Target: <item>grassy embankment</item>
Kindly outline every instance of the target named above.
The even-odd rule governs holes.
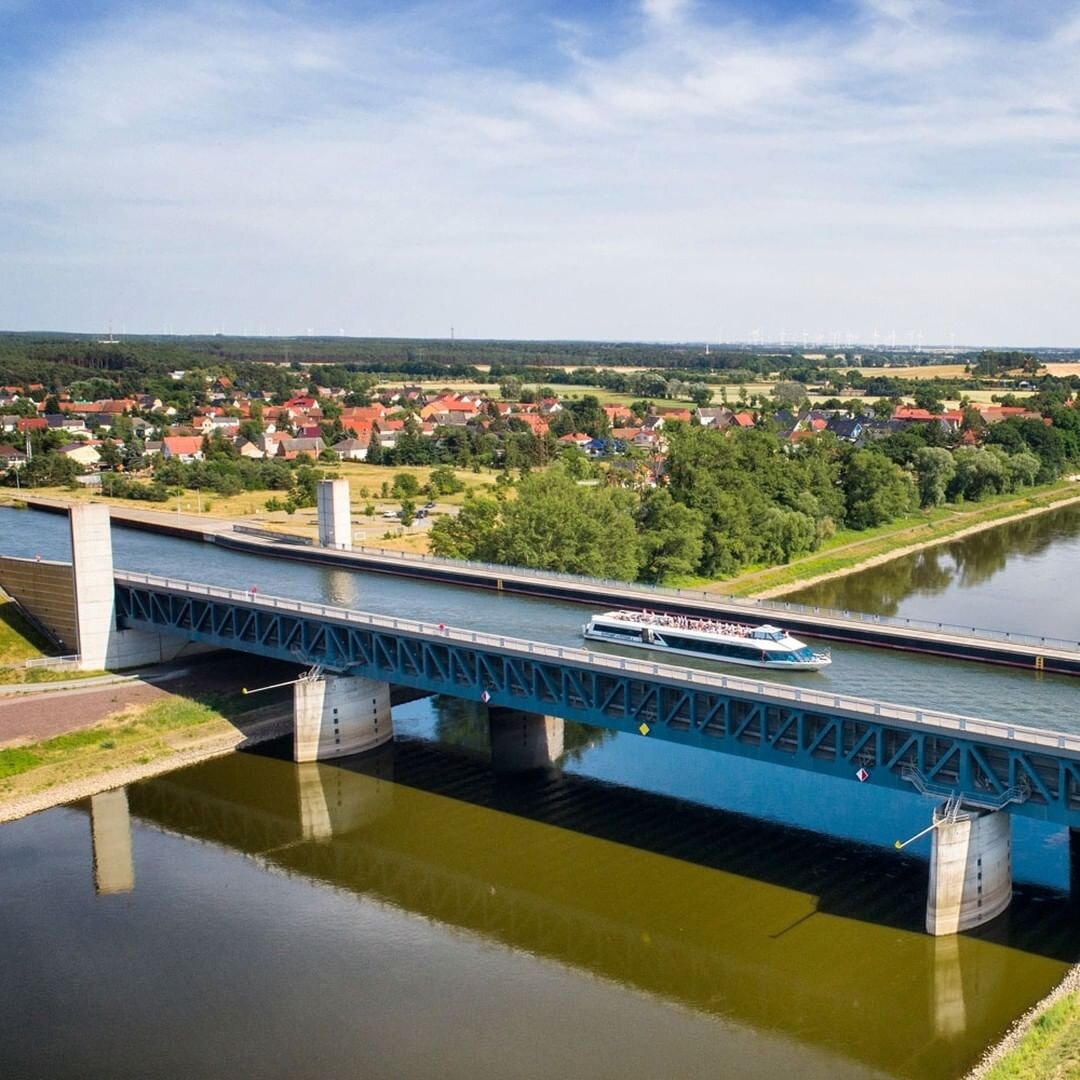
[[[38,741],[14,743],[0,749],[0,821],[98,791],[233,749],[244,739],[236,722],[241,708],[239,696],[207,695],[204,699],[168,698],[123,709],[90,727]]]
[[[817,552],[778,567],[754,567],[733,578],[718,582],[696,580],[679,582],[726,595],[779,595],[825,577],[848,571],[944,540],[970,529],[992,525],[1069,500],[1080,498],[1080,490],[1075,483],[1060,481],[1055,484],[1029,489],[1023,493],[997,496],[978,503],[955,504],[920,512],[876,529],[863,531],[841,530]]]
[[[23,665],[28,660],[40,659],[55,653],[50,643],[35,630],[20,614],[15,604],[0,593],[0,685],[44,683],[62,680],[83,678],[102,674],[98,672],[57,671],[44,668],[27,669]]]
[[[1012,1048],[998,1061],[988,1069],[976,1071],[981,1080],[1064,1080],[1080,1076],[1080,992],[1074,991],[1053,1004],[1034,1020]]]

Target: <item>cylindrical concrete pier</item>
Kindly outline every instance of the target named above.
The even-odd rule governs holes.
[[[360,677],[331,676],[300,680],[294,686],[294,760],[298,762],[325,760],[359,753],[382,745],[393,737],[389,684]]]
[[[984,924],[1002,913],[1010,904],[1012,893],[1011,862],[1011,823],[1008,814],[985,811],[961,811],[954,816],[940,806],[935,812],[926,918],[926,930],[933,935],[955,934]]]

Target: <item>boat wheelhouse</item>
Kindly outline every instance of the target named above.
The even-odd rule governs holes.
[[[583,628],[583,636],[587,639],[740,665],[788,670],[817,670],[831,663],[830,652],[814,650],[778,627],[768,625],[756,626],[691,617],[638,611],[621,610],[594,615]]]

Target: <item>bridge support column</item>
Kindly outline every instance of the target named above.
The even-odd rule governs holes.
[[[115,591],[109,508],[102,504],[81,504],[70,507],[70,526],[72,550],[76,632],[80,670],[124,669],[173,660],[178,654],[206,651],[206,647],[178,638],[167,638],[155,633],[129,629],[117,630],[115,614]]]
[[[129,810],[126,789],[121,788],[93,795],[90,801],[91,829],[95,886],[96,892],[101,895],[129,892],[134,889],[134,874]]]
[[[550,766],[564,752],[564,721],[558,717],[546,716],[507,708],[489,708],[489,724],[492,766],[498,772],[518,772]]]
[[[298,681],[294,686],[294,761],[311,762],[356,754],[382,745],[393,737],[389,684],[360,677],[336,676],[322,676]]]
[[[1008,815],[1000,812],[962,811],[954,818],[945,819],[945,807],[935,809],[934,820],[938,824],[933,833],[926,921],[927,932],[935,936],[953,934],[980,926],[1002,913],[1010,904],[1012,893],[1011,860],[1011,823]]]
[[[352,533],[349,485],[346,479],[320,481],[317,490],[317,507],[319,542],[321,546],[342,550],[352,550]]]

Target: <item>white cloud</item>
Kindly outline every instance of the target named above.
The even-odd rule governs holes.
[[[688,0],[642,0],[642,10],[649,20],[664,25],[678,21],[690,7]]]
[[[1077,277],[1078,59],[1060,44],[1072,26],[1065,17],[1018,49],[1014,38],[937,2],[874,0],[849,22],[758,26],[745,19],[706,22],[686,4],[653,2],[641,10],[662,33],[644,33],[619,50],[593,51],[588,26],[555,25],[552,44],[564,60],[556,75],[523,77],[497,54],[477,60],[474,27],[458,25],[439,7],[345,23],[242,5],[128,17],[53,58],[9,106],[0,172],[0,265],[13,285],[0,294],[0,325],[82,327],[113,321],[147,329],[279,326],[387,333],[504,335],[678,338],[749,334],[752,327],[913,325],[942,340],[1060,340],[1069,333]]]

